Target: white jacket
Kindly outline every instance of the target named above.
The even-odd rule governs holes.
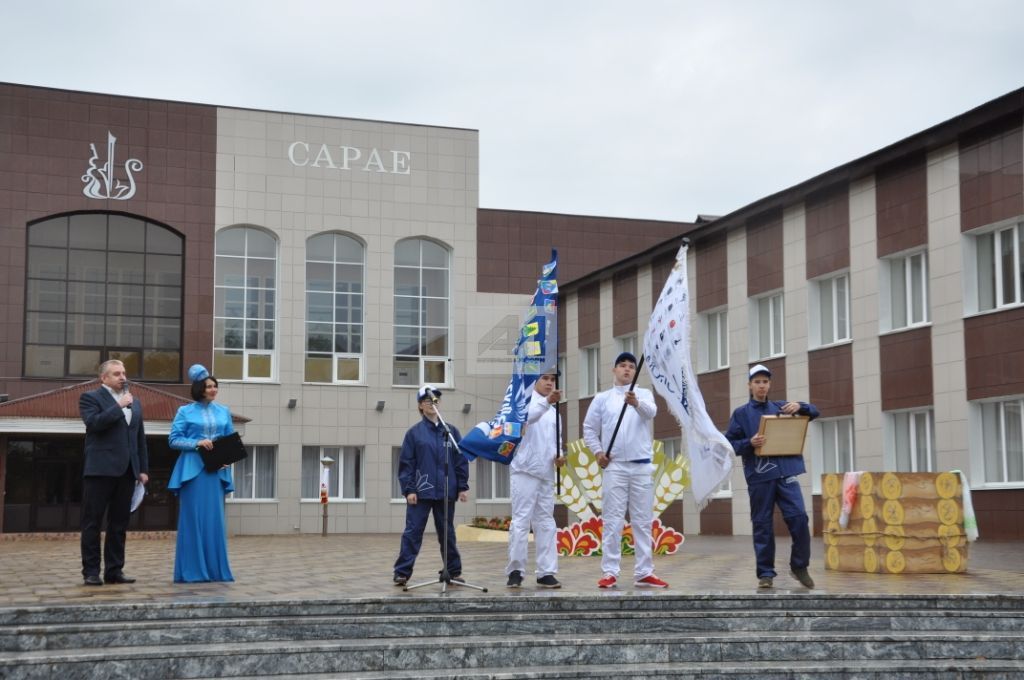
[[[610,455],[613,461],[653,459],[653,420],[657,413],[657,406],[651,391],[637,386],[634,391],[638,399],[637,408],[627,406]],[[583,441],[594,454],[606,452],[624,403],[629,386],[616,386],[595,395],[588,409],[583,426]]]
[[[556,440],[556,407],[550,404],[546,397],[534,391],[529,402],[526,427],[523,437],[510,465],[513,472],[525,473],[544,480],[555,480],[555,460],[560,440]]]

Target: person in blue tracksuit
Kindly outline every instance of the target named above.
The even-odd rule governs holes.
[[[742,457],[749,498],[759,588],[771,588],[776,574],[774,565],[775,547],[773,524],[774,506],[778,506],[792,536],[790,567],[795,578],[807,588],[814,588],[814,583],[808,571],[810,556],[810,534],[809,521],[797,476],[806,472],[803,455],[761,457],[756,455],[754,449],[765,444],[766,436],[758,434],[761,416],[783,414],[808,416],[812,419],[819,417],[819,411],[813,404],[802,402],[768,401],[768,395],[771,385],[771,371],[761,363],[749,369],[750,401],[733,411],[725,437],[731,442],[736,454]]]
[[[434,525],[450,579],[460,579],[462,570],[461,559],[455,542],[454,514],[455,498],[464,503],[468,497],[468,462],[453,443],[446,446],[447,436],[438,416],[436,405],[442,392],[426,384],[417,392],[417,407],[421,415],[420,421],[408,430],[403,440],[398,473],[401,491],[407,502],[406,523],[401,542],[400,553],[393,567],[393,583],[398,586],[404,586],[410,577],[422,543],[423,535],[429,515],[433,513]],[[447,497],[447,556],[444,553],[445,506]],[[456,443],[462,438],[456,427],[449,426]],[[447,494],[445,490],[446,457],[448,467]]]

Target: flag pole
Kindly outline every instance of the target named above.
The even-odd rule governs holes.
[[[609,445],[604,453],[610,459],[611,455],[611,451],[616,438],[628,404],[624,403],[617,420]],[[637,365],[635,374],[628,391],[632,392],[634,389],[644,363],[645,355],[641,354],[639,361]]]

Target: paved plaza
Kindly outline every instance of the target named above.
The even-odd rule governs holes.
[[[151,602],[212,602],[323,599],[381,596],[407,597],[437,597],[439,584],[407,592],[391,584],[392,566],[399,546],[399,535],[347,535],[233,536],[228,542],[235,583],[173,584],[174,536],[131,534],[128,541],[126,573],[139,579],[134,585],[82,586],[77,536],[47,537],[5,537],[0,540],[0,606]],[[814,539],[811,570],[819,594],[1024,594],[1024,542],[979,542],[972,544],[966,574],[890,575],[825,571],[821,538]],[[667,591],[645,591],[651,594],[749,594],[757,591],[751,537],[696,536],[688,537],[675,555],[655,557],[656,572],[671,585]],[[506,544],[467,541],[460,544],[466,580],[489,588],[488,593],[452,586],[448,597],[533,596],[555,597],[599,593],[600,566],[598,557],[561,558],[559,576],[565,587],[556,591],[536,589],[532,573],[527,575],[523,590],[512,591],[505,589]],[[433,533],[428,533],[411,584],[435,578],[441,561]],[[806,592],[788,573],[789,540],[779,537],[775,593]],[[631,576],[633,557],[623,557],[622,577]],[[621,578],[619,592],[632,592],[632,578]]]

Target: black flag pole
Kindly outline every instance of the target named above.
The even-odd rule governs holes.
[[[558,466],[557,461],[561,453],[561,436],[560,413],[560,400],[554,404],[555,412],[555,452],[556,456],[555,460],[556,468],[556,494],[559,492],[561,484],[561,468]],[[559,372],[556,364],[555,377],[555,388],[556,392],[560,389]]]
[[[605,452],[605,456],[610,459],[611,455],[611,451],[614,444],[628,404],[624,403],[619,415],[608,446]],[[644,363],[645,355],[641,354],[639,361],[637,365],[635,374],[628,391],[632,392],[634,389]]]

